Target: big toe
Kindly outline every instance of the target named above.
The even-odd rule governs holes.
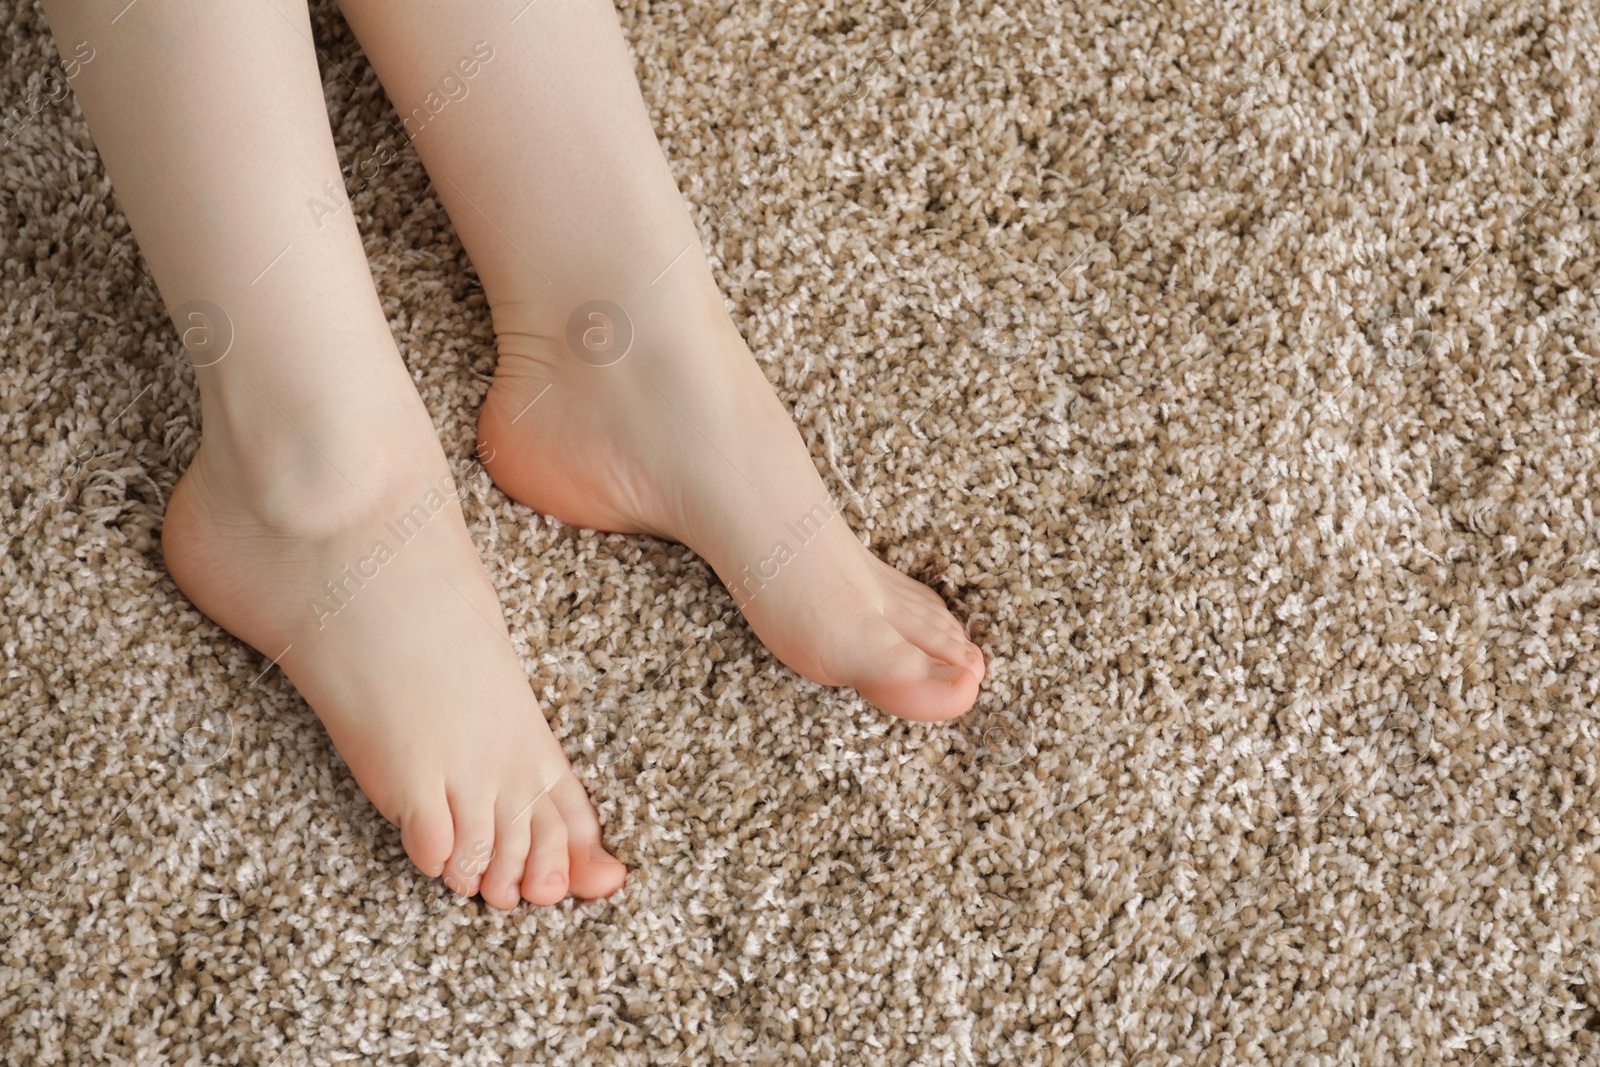
[[[868,701],[889,714],[914,721],[943,721],[964,714],[975,701],[980,682],[982,656],[961,639],[920,618],[900,618],[898,627],[883,615],[865,621],[852,641],[841,673]]]
[[[892,573],[898,587],[889,598],[884,610],[884,617],[906,641],[918,648],[934,661],[964,668],[981,683],[987,671],[982,651],[970,640],[964,627],[949,611],[940,597],[929,588],[896,572]]]

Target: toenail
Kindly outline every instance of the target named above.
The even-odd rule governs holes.
[[[934,664],[932,668],[933,675],[948,684],[956,681],[962,672],[962,668],[943,664]]]
[[[566,880],[565,875],[558,871],[550,874],[547,878],[547,884],[554,885],[563,884]]]

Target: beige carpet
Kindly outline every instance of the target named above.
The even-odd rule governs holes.
[[[975,712],[944,727],[890,722],[855,697],[802,682],[763,651],[707,567],[677,546],[565,528],[510,504],[473,464],[473,418],[493,365],[485,303],[414,153],[397,139],[375,78],[330,4],[317,14],[329,107],[350,168],[390,145],[398,160],[352,194],[390,320],[465,486],[474,535],[514,615],[524,662],[633,876],[613,901],[499,915],[417,876],[281,673],[195,612],[162,573],[158,544],[164,502],[198,442],[194,385],[32,4],[4,2],[0,438],[4,451],[0,703],[0,1060],[18,1064],[145,1063],[1494,1064],[1600,1064],[1600,714],[1600,318],[1596,312],[1600,37],[1590,4],[1135,4],[630,0],[622,12],[654,118],[742,328],[874,550],[941,589],[992,659]]]

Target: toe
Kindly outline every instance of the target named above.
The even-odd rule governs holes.
[[[982,652],[971,641],[957,620],[942,608],[934,610],[910,600],[901,599],[890,603],[886,611],[886,618],[902,636],[932,658],[951,665],[963,667],[981,682],[986,672]]]
[[[521,884],[522,896],[532,904],[555,904],[567,895],[569,880],[568,840],[565,824],[551,798],[546,796],[534,805],[531,830],[531,854],[527,861]]]
[[[408,855],[420,871],[429,877],[439,877],[444,871],[446,862],[450,858],[455,840],[454,825],[448,804],[441,790],[436,800],[411,811],[401,821],[402,843]]]
[[[537,802],[524,800],[519,803],[514,797],[502,797],[496,808],[495,834],[493,858],[483,876],[480,891],[485,901],[494,907],[503,910],[514,908],[521,900],[520,885],[531,848],[531,813]]]
[[[494,798],[469,797],[452,797],[455,839],[454,846],[444,874],[445,883],[453,891],[468,897],[479,893],[482,877],[491,862],[495,837]]]
[[[931,610],[947,613],[948,609],[943,597],[928,585],[900,571],[889,564],[874,557],[880,565],[880,575],[901,591],[913,598],[921,605]]]
[[[566,827],[570,868],[570,885],[572,894],[581,899],[606,898],[621,887],[626,877],[626,867],[605,849],[602,842],[600,824],[582,785],[575,776],[568,774],[552,793],[552,799]]]
[[[870,703],[891,714],[915,721],[943,721],[966,712],[975,701],[980,679],[963,665],[963,655],[955,656],[952,663],[933,656],[907,639],[882,615],[867,616],[853,631],[852,650],[843,668],[847,683],[853,685]],[[939,644],[932,636],[928,638],[930,645],[955,648],[954,639],[945,638],[949,646]],[[938,632],[929,626],[929,635]]]

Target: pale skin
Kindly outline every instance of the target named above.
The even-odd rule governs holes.
[[[169,310],[201,298],[226,310],[234,340],[219,363],[195,357],[204,441],[170,500],[163,549],[176,585],[210,618],[278,663],[320,717],[369,799],[395,825],[416,867],[499,908],[607,896],[624,884],[626,868],[603,846],[598,818],[545,721],[511,644],[499,599],[471,541],[437,437],[383,318],[351,210],[308,211],[340,175],[303,2],[217,4],[199,0],[44,4],[62,54],[88,39],[96,52],[72,82],[118,196]],[[574,525],[678,540],[710,562],[761,639],[787,666],[820,683],[853,687],[882,710],[911,720],[947,720],[972,706],[985,660],[937,594],[875,558],[837,512],[801,437],[732,323],[648,118],[615,12],[605,0],[446,3],[346,0],[341,7],[394,103],[484,285],[496,333],[500,364],[479,418],[479,458],[511,498]],[[599,297],[624,310],[634,337],[625,357],[604,367],[573,353],[566,330],[574,308]]]

